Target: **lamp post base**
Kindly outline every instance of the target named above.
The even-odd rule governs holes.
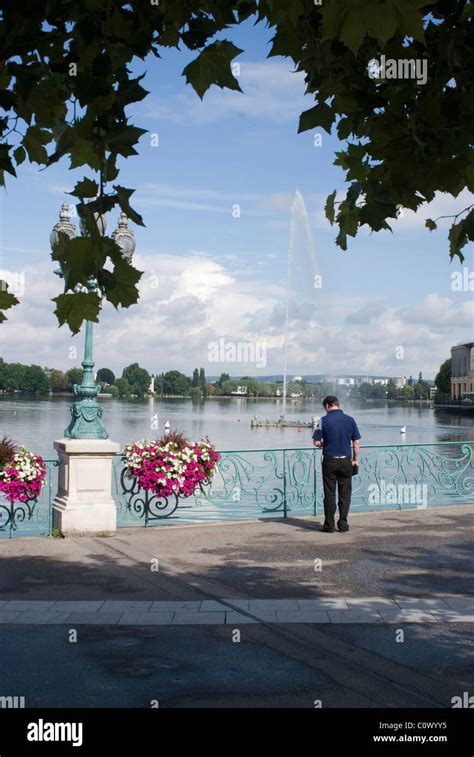
[[[93,439],[71,439],[65,438],[55,441],[54,446],[58,453],[59,463],[58,491],[53,503],[53,528],[59,529],[64,535],[112,535],[116,533],[117,523],[116,506],[111,494],[112,466],[113,457],[119,450],[119,445],[109,440]]]
[[[108,434],[102,421],[103,407],[95,398],[85,398],[73,403],[71,407],[71,414],[72,418],[68,428],[64,431],[65,438],[72,439],[108,439]]]

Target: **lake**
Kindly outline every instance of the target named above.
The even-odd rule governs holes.
[[[169,420],[172,428],[182,430],[191,440],[199,440],[206,436],[221,450],[310,447],[312,429],[268,428],[251,429],[250,422],[255,414],[260,419],[277,420],[282,411],[282,400],[271,400],[235,398],[221,398],[194,403],[186,399],[171,399],[121,400],[102,397],[105,424],[111,440],[119,442],[121,446],[143,437],[152,438],[161,433],[164,421]],[[362,444],[406,444],[448,441],[474,440],[474,416],[436,411],[427,406],[403,405],[381,402],[359,402],[342,404],[344,410],[355,417],[362,435]],[[70,397],[57,396],[34,399],[18,395],[0,396],[0,436],[7,435],[45,458],[56,458],[52,442],[62,436],[69,422]],[[325,412],[318,401],[300,401],[287,404],[286,418],[293,420],[309,421],[312,416],[321,416]],[[407,426],[406,435],[399,434],[401,426]]]

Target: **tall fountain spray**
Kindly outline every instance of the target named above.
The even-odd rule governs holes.
[[[308,215],[302,194],[296,190],[291,209],[291,216],[288,255],[288,263],[285,314],[285,321],[283,355],[283,418],[286,412],[287,392],[288,383],[287,379],[289,335],[289,321],[300,321],[303,328],[313,316],[316,305],[316,295],[318,280],[318,269],[313,238]]]

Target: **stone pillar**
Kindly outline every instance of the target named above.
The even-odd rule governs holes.
[[[112,535],[116,533],[116,506],[111,494],[112,468],[113,457],[119,450],[119,445],[107,439],[72,439],[64,438],[54,442],[54,446],[58,453],[59,461],[58,491],[53,503],[53,528],[60,529],[64,535]]]

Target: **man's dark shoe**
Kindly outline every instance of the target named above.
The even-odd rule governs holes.
[[[338,528],[339,532],[347,532],[349,529],[349,525],[347,524],[338,524]]]
[[[321,529],[318,530],[321,532],[330,533],[334,533],[335,529],[324,525]]]

